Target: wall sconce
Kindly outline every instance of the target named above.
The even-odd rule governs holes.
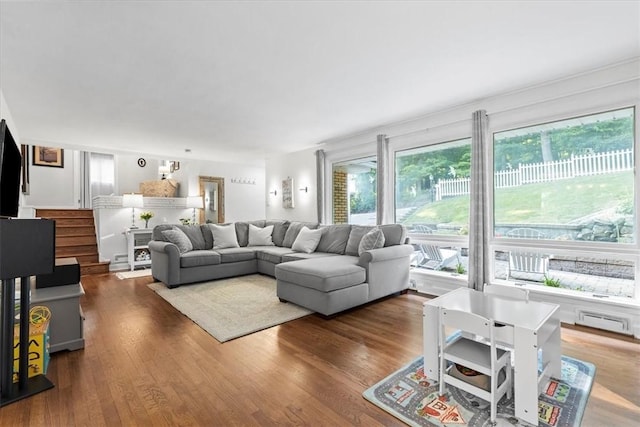
[[[304,187],[299,189],[299,191],[307,193],[308,191],[308,187],[306,186]]]
[[[275,189],[272,191],[268,193],[272,195],[274,196],[277,196],[277,190]]]
[[[189,208],[193,208],[193,212],[192,216],[193,224],[196,224],[196,215],[195,213],[196,209],[204,209],[203,198],[202,196],[188,196],[186,202],[186,207]]]
[[[169,164],[170,173],[172,173],[180,169],[180,162],[176,161],[170,161]]]
[[[132,223],[130,227],[132,229],[139,228],[135,224],[135,208],[141,208],[144,206],[144,202],[143,195],[131,193],[132,194],[124,194],[122,197],[122,207],[132,207]]]

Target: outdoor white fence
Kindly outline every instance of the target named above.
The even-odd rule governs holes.
[[[605,174],[633,170],[633,149],[572,156],[568,159],[556,161],[539,163],[521,164],[515,169],[504,170],[495,172],[494,177],[495,188],[503,188],[520,186],[526,184],[546,182],[583,176]],[[470,178],[459,178],[455,179],[441,179],[435,186],[436,192],[435,199],[440,200],[445,197],[465,195],[470,193]]]

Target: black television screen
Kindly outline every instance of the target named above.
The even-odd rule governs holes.
[[[22,157],[19,150],[7,126],[6,122],[3,118],[0,122],[0,217],[18,217]]]

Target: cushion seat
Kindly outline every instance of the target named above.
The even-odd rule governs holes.
[[[267,261],[272,263],[277,264],[283,261],[283,257],[287,254],[291,254],[292,252],[291,248],[272,246],[260,246],[256,247],[251,247],[256,250],[256,255],[257,259]]]
[[[184,268],[193,267],[203,266],[208,265],[216,265],[221,263],[221,257],[219,253],[215,251],[209,250],[200,250],[194,251],[187,252],[181,255],[180,260],[180,267]]]
[[[349,287],[363,283],[366,279],[365,269],[357,265],[357,258],[348,256],[328,256],[291,262],[287,262],[277,265],[275,271],[277,279],[322,292],[329,292]]]
[[[335,254],[318,252],[307,253],[297,252],[290,252],[282,255],[282,262],[296,261],[300,260],[309,259],[313,259],[323,257],[335,257]]]
[[[219,253],[221,259],[221,263],[229,263],[252,260],[256,258],[256,252],[252,248],[242,247],[237,247],[233,248],[215,249],[215,252]]]

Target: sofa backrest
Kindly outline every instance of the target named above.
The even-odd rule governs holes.
[[[385,239],[384,247],[386,247],[405,243],[407,234],[406,227],[401,224],[384,224],[386,225],[374,226],[352,225],[350,233],[345,250],[345,254],[349,255],[358,256],[358,248],[363,236],[374,228],[378,227],[383,232]]]
[[[319,225],[318,223],[309,222],[305,222],[291,221],[286,231],[282,246],[290,248],[293,244],[301,229],[305,226],[310,229],[317,229]]]
[[[407,234],[407,230],[405,226],[401,224],[386,224],[378,226],[385,236],[385,247],[394,245],[398,245],[406,243]]]
[[[291,247],[301,229],[305,226],[310,229],[315,229],[319,227],[324,231],[315,251],[320,252],[358,256],[358,247],[363,236],[376,226],[366,226],[346,224],[340,224],[321,226],[317,223],[280,220],[257,220],[255,221],[235,222],[236,235],[240,246],[247,246],[248,242],[249,224],[261,227],[273,225],[272,238],[275,246]],[[175,227],[180,228],[190,239],[195,249],[211,249],[213,245],[213,236],[210,228],[207,224],[197,225],[160,224],[154,227],[152,234],[152,240],[168,241],[161,232]],[[385,247],[405,243],[407,235],[406,227],[401,224],[386,224],[378,226],[385,236]]]
[[[350,224],[338,224],[336,225],[325,225],[320,227],[322,230],[322,235],[315,252],[333,253],[336,254],[344,255],[345,251],[352,227]]]

